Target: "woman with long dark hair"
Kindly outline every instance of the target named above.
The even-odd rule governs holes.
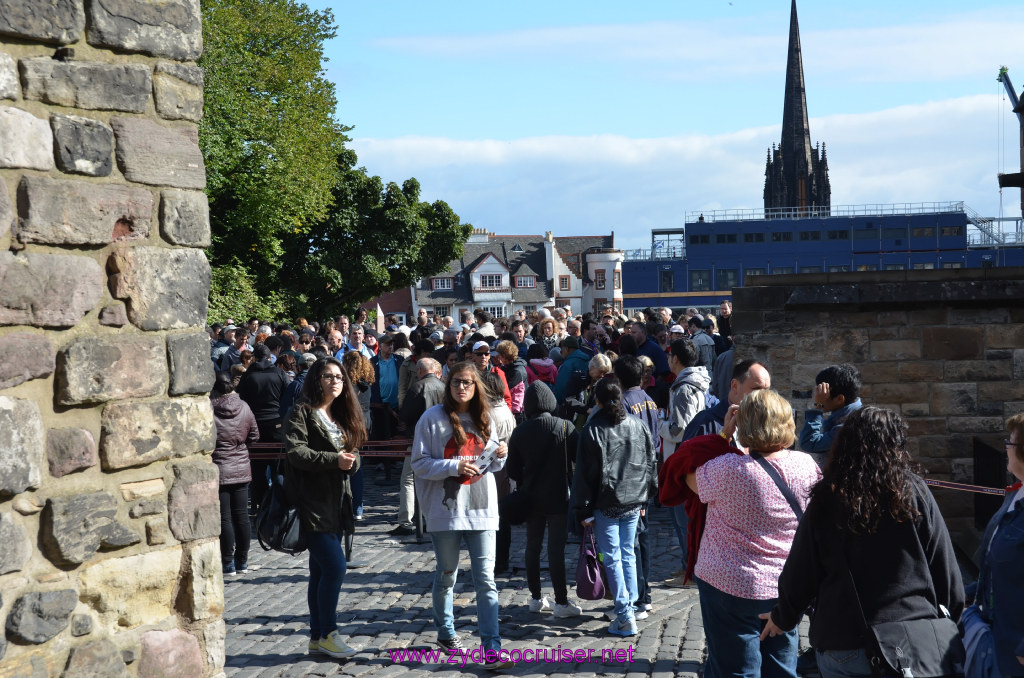
[[[438,645],[446,649],[459,649],[464,646],[454,630],[453,595],[461,545],[465,544],[469,552],[476,597],[479,634],[485,651],[500,651],[497,590],[494,580],[494,565],[499,517],[495,473],[504,467],[508,447],[499,441],[491,410],[490,397],[473,362],[461,362],[449,371],[442,403],[428,409],[417,422],[411,454],[411,464],[416,477],[416,490],[435,552],[436,568],[433,587],[433,613]],[[488,668],[497,669],[512,666],[503,652],[497,662],[488,661]]]
[[[632,636],[638,634],[633,604],[638,598],[634,540],[640,512],[649,498],[657,492],[657,479],[655,454],[651,435],[639,420],[626,414],[623,403],[623,392],[618,384],[608,379],[600,379],[595,388],[596,409],[580,435],[571,496],[572,507],[584,525],[593,524],[597,543],[609,580],[609,589],[614,601],[616,618],[609,627],[609,633],[620,636]]]
[[[319,652],[337,658],[352,657],[356,652],[345,643],[337,632],[337,604],[347,565],[343,543],[344,535],[354,532],[354,512],[349,479],[360,467],[359,448],[366,439],[366,430],[355,388],[341,362],[334,358],[320,358],[310,368],[303,385],[303,397],[291,414],[285,434],[287,460],[289,464],[289,490],[298,499],[301,528],[308,542],[310,577],[307,596],[310,613],[310,653]]]
[[[823,678],[873,675],[865,643],[864,620],[869,624],[939,617],[942,607],[956,620],[964,607],[964,590],[947,529],[932,494],[917,474],[906,446],[906,425],[898,414],[879,407],[867,407],[849,414],[832,446],[822,481],[815,487],[778,582],[778,600],[762,633],[762,639],[795,629],[805,608],[816,598],[815,613],[811,620],[810,640],[818,654],[818,666]],[[865,618],[860,619],[858,600]]]

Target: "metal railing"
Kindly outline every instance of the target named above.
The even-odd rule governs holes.
[[[690,224],[702,222],[759,220],[790,219],[804,219],[852,216],[882,216],[912,214],[945,213],[965,212],[965,205],[961,200],[951,202],[930,202],[879,204],[845,205],[825,207],[751,208],[685,212],[685,223]]]

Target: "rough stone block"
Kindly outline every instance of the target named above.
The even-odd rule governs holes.
[[[87,336],[74,340],[61,351],[57,370],[58,402],[65,406],[163,394],[167,380],[167,369],[164,341],[161,336]]]
[[[146,465],[155,461],[187,456],[213,450],[216,438],[212,409],[208,398],[190,398],[167,401],[110,403],[103,411],[102,420],[101,458],[103,467],[107,471]]]
[[[926,417],[930,415],[930,409],[928,403],[904,403],[901,407],[902,415],[905,417]]]
[[[104,307],[101,311],[98,318],[100,324],[106,326],[121,327],[128,323],[126,307],[123,302],[114,302]]]
[[[902,360],[911,359],[917,359],[921,358],[921,341],[913,340],[883,340],[870,342],[870,353],[872,361]]]
[[[71,180],[56,180],[43,177],[25,177],[19,185],[19,218],[15,233],[21,243],[33,242],[62,245],[103,245],[118,241],[144,239],[148,236],[154,211],[153,194],[145,189],[114,184],[95,184]]]
[[[223,669],[225,661],[226,623],[222,620],[218,619],[204,627],[203,631],[204,645],[205,643],[207,665],[214,670]]]
[[[14,224],[14,209],[7,191],[7,187],[2,177],[0,177],[0,238],[5,237],[10,231]]]
[[[1013,350],[1013,379],[1024,379],[1024,348]]]
[[[188,614],[193,621],[220,617],[224,609],[224,586],[219,541],[214,540],[194,547],[191,551],[186,579],[186,587],[188,595]]]
[[[952,432],[977,434],[986,433],[999,433],[1004,431],[1004,419],[1001,417],[950,417],[948,421],[949,430]]]
[[[111,521],[101,538],[100,544],[100,548],[104,550],[113,550],[126,547],[141,542],[141,536],[135,531],[123,524]]]
[[[870,362],[858,365],[857,366],[861,373],[862,383],[867,384],[892,382],[893,378],[892,375],[897,370],[900,363],[889,361],[884,362]]]
[[[175,541],[169,530],[166,521],[159,519],[146,520],[146,528],[147,544],[151,546],[167,544]]]
[[[117,509],[116,499],[106,491],[62,497],[48,498],[43,520],[44,543],[47,547],[48,557],[58,565],[83,563],[97,552],[103,539],[111,529]]]
[[[100,639],[72,648],[65,670],[60,678],[124,678],[127,674],[127,667],[121,656],[121,652],[113,642],[108,639]]]
[[[835,363],[854,362],[863,362],[868,359],[869,351],[869,337],[866,331],[852,329],[830,333],[826,342],[825,353],[825,359]]]
[[[198,143],[198,133],[194,127],[165,127],[145,118],[112,118],[111,123],[117,139],[116,156],[118,165],[127,180],[145,184],[191,189],[203,189],[206,181],[204,161]]]
[[[7,618],[6,631],[8,637],[14,639],[33,644],[43,643],[54,637],[68,626],[69,616],[77,603],[78,597],[74,589],[29,593],[21,596],[15,601]]]
[[[33,401],[0,396],[0,496],[18,494],[28,489],[38,488],[41,481],[41,468],[43,457],[43,428],[39,407]]]
[[[1012,376],[1011,360],[978,360],[946,361],[944,369],[944,381],[953,382],[982,381],[992,381],[1009,380]]]
[[[0,108],[0,168],[21,168],[41,170],[48,170],[54,167],[53,150],[53,141],[47,120],[20,109],[5,106]]]
[[[941,361],[904,361],[899,363],[898,368],[899,380],[903,382],[937,382],[942,380],[943,364]]]
[[[93,618],[88,614],[74,614],[71,619],[71,633],[73,637],[81,637],[91,633],[94,625]]]
[[[204,668],[198,638],[176,629],[168,631],[148,631],[142,637],[138,674],[150,678],[203,678]]]
[[[127,301],[129,320],[138,327],[148,331],[203,326],[206,320],[211,272],[209,264],[203,251],[196,249],[172,249],[152,247],[121,248],[110,258],[109,265],[112,272],[112,291],[114,296]]]
[[[15,499],[12,503],[12,508],[20,514],[25,516],[34,515],[42,511],[44,507],[43,503],[33,495],[24,495]]]
[[[55,370],[55,348],[52,342],[46,335],[23,332],[16,332],[0,336],[0,356],[4,356],[0,364],[0,389],[9,388],[30,380],[49,376]]]
[[[946,419],[942,417],[917,417],[907,420],[909,436],[919,436],[940,435],[947,432],[947,428]]]
[[[196,66],[163,61],[156,64],[154,76],[154,95],[158,114],[165,119],[184,119],[197,122],[202,118],[204,101],[203,96],[204,77],[202,69]]]
[[[141,498],[145,498],[163,494],[166,490],[166,486],[162,478],[155,478],[147,480],[123,483],[119,487],[122,497],[126,501],[133,501]]]
[[[84,117],[54,114],[51,118],[51,126],[53,130],[57,166],[62,172],[92,176],[108,176],[112,172],[113,164],[114,139],[112,129],[102,122]]]
[[[169,189],[162,192],[161,197],[160,220],[162,234],[171,244],[194,247],[209,247],[211,240],[208,200],[204,192]]]
[[[142,0],[88,0],[90,26],[87,39],[91,45],[185,61],[196,61],[202,53],[202,36],[200,6],[199,0],[165,0],[161,2]]]
[[[995,325],[989,326],[985,329],[987,341],[987,345],[989,349],[1017,349],[1024,346],[1024,324],[1014,324],[1010,325]]]
[[[1020,380],[1013,380],[1015,381],[980,383],[978,386],[978,395],[979,401],[1014,400],[1024,400],[1024,381]]]
[[[18,99],[20,90],[18,82],[17,67],[16,63],[10,55],[5,53],[0,53],[0,99],[9,99],[14,100]]]
[[[101,627],[110,632],[118,632],[145,624],[157,624],[173,615],[173,596],[181,563],[181,546],[175,547],[119,558],[109,558],[83,569],[79,576],[80,598],[97,612]],[[140,676],[149,674],[139,672]]]
[[[85,429],[75,428],[63,428],[59,429],[50,429],[47,433],[46,443],[47,457],[50,473],[54,477],[59,478],[71,473],[93,467],[98,463],[98,451],[95,441],[91,432]]]
[[[155,498],[153,499],[145,499],[141,500],[130,509],[129,514],[130,518],[138,518],[153,515],[159,515],[165,513],[167,509],[166,501],[162,498]]]
[[[10,513],[0,513],[0,542],[3,546],[0,550],[0,575],[20,571],[28,561],[33,551],[33,546],[26,531],[14,518]]]
[[[104,292],[105,275],[99,265],[91,258],[80,256],[31,252],[13,253],[0,251],[0,325],[31,325],[51,327],[72,327],[101,300]]]
[[[167,349],[170,373],[170,394],[175,395],[209,393],[214,383],[215,373],[212,363],[209,358],[209,336],[201,332],[195,334],[171,335],[167,336]]]
[[[47,57],[21,59],[20,66],[24,98],[51,104],[81,109],[118,111],[140,113],[145,111],[151,92],[151,72],[148,66],[140,64],[109,64],[53,60]]]
[[[0,0],[0,34],[19,38],[32,39],[50,43],[67,44],[78,41],[85,26],[84,10],[80,0]]]
[[[168,496],[169,526],[174,537],[180,541],[191,541],[204,538],[220,536],[219,495],[219,474],[216,466],[212,463],[199,462],[175,464],[173,468],[175,478]]]
[[[933,327],[923,329],[922,337],[924,348],[924,358],[929,359],[962,360],[984,359],[984,329],[977,327]]]
[[[894,403],[898,404],[920,402],[928,399],[928,388],[926,384],[886,383],[871,385],[871,397],[875,402]]]
[[[921,326],[932,325],[945,325],[948,321],[948,310],[945,308],[931,308],[925,309],[911,310],[909,314],[909,324]]]
[[[977,384],[969,383],[938,383],[932,384],[931,391],[930,407],[932,415],[936,416],[959,415],[972,415],[976,413],[977,403]]]

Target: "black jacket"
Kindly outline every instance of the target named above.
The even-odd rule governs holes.
[[[945,605],[954,620],[958,619],[964,607],[965,598],[961,577],[948,532],[935,500],[921,478],[915,475],[910,478],[916,495],[916,506],[921,515],[916,523],[884,519],[875,534],[855,535],[836,527],[834,504],[828,495],[814,495],[797,530],[789,555],[780,577],[778,602],[772,613],[772,619],[782,630],[794,628],[810,602],[817,597],[810,629],[810,643],[819,650],[850,650],[864,648],[863,629],[847,572],[841,564],[839,549],[843,550],[854,579],[866,619],[869,624],[937,617],[937,604]],[[929,582],[929,572],[934,585],[937,601],[933,600]]]
[[[528,419],[516,427],[508,442],[509,450],[505,468],[509,475],[530,498],[535,511],[548,515],[566,514],[568,510],[567,489],[572,480],[572,468],[578,446],[578,433],[572,423],[553,415],[557,408],[555,397],[549,386],[543,382],[537,381],[527,387],[524,398],[524,414]]]
[[[410,388],[406,394],[399,415],[410,431],[414,430],[417,422],[426,410],[442,402],[445,391],[445,383],[434,375],[429,375],[421,379],[417,380]]]
[[[290,381],[288,375],[282,370],[270,364],[269,360],[252,363],[243,375],[236,390],[241,398],[250,406],[257,421],[264,421],[278,419],[280,399]]]
[[[302,403],[294,408],[285,428],[285,446],[288,464],[287,481],[288,495],[298,503],[302,530],[309,532],[350,533],[354,530],[350,476],[359,470],[361,461],[358,453],[353,468],[345,472],[338,468],[339,451],[358,452],[335,447],[330,436],[313,408]]]
[[[594,414],[581,432],[572,489],[572,506],[581,519],[591,516],[594,510],[642,504],[657,494],[656,458],[651,437],[646,428],[638,419],[628,416],[616,425],[607,411],[601,410]]]

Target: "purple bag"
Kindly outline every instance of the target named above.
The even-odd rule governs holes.
[[[606,589],[603,577],[603,568],[599,560],[598,551],[591,526],[586,526],[581,541],[579,557],[576,570],[576,591],[578,598],[586,600],[599,600],[604,598]]]

